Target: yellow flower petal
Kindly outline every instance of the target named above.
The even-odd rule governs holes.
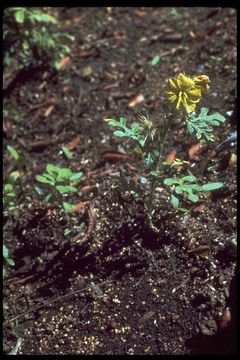
[[[176,110],[184,110],[189,113],[195,111],[196,105],[200,100],[202,96],[202,92],[207,89],[209,80],[207,76],[203,76],[191,78],[182,73],[181,73],[175,78],[169,78],[164,87],[164,94],[166,98],[168,106]]]

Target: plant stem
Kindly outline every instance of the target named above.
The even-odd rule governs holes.
[[[155,170],[162,170],[163,161],[162,157],[163,155],[163,151],[164,147],[171,124],[171,121],[173,117],[171,116],[172,117],[168,117],[165,123],[163,135],[159,137],[160,154],[156,163]],[[150,226],[154,231],[159,232],[159,229],[154,226],[152,222],[153,209],[154,205],[154,196],[155,190],[160,179],[162,175],[159,176],[159,177],[152,182],[151,187],[148,204],[147,209],[148,221]]]

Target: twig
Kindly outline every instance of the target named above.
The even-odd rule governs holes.
[[[59,296],[53,299],[48,301],[44,301],[42,304],[35,307],[31,309],[8,320],[3,323],[3,326],[7,325],[7,324],[20,318],[43,307],[47,305],[51,304],[57,301],[61,300],[78,293],[83,291],[89,288],[92,288],[92,284],[90,284],[83,287],[82,288],[69,293],[62,296]],[[106,280],[104,281],[97,285],[99,286],[102,285],[108,281],[109,280]]]
[[[89,237],[95,226],[95,216],[93,206],[94,208],[94,202],[95,201],[91,202],[89,207],[88,214],[88,228],[83,238],[79,241],[77,243],[82,245],[83,244],[87,241]],[[72,239],[74,243],[75,242],[80,238],[81,234],[82,233],[79,233]]]

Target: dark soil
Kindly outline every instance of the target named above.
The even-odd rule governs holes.
[[[134,156],[132,143],[113,136],[104,119],[124,116],[130,121],[136,121],[139,116],[147,113],[161,126],[163,96],[162,87],[166,79],[179,73],[208,75],[211,80],[211,89],[200,104],[227,117],[225,123],[214,131],[218,142],[223,141],[236,126],[235,108],[236,100],[236,11],[230,8],[175,8],[132,8],[62,8],[54,9],[64,31],[76,36],[69,62],[60,72],[35,69],[20,75],[11,67],[4,70],[4,116],[3,149],[4,183],[16,168],[5,146],[13,145],[24,159],[20,169],[21,176],[16,186],[18,208],[13,214],[4,216],[4,242],[15,262],[4,281],[4,353],[9,353],[21,337],[22,343],[18,353],[27,355],[68,354],[141,354],[233,354],[236,350],[236,250],[230,246],[236,235],[236,146],[227,143],[206,165],[206,160],[216,143],[203,147],[194,159],[189,159],[188,151],[198,140],[187,135],[181,124],[176,124],[166,147],[165,157],[175,148],[178,158],[188,161],[194,174],[203,182],[223,181],[224,187],[192,206],[189,213],[173,213],[166,188],[159,187],[155,200],[157,209],[154,221],[161,231],[157,234],[146,226],[144,204],[149,194],[148,185],[144,196],[140,198],[111,189],[111,184],[121,176],[138,181],[144,171],[142,160]],[[76,232],[64,237],[64,231],[68,225],[55,205],[47,206],[34,189],[37,184],[34,176],[42,173],[48,163],[68,167],[75,171],[83,171],[84,175],[77,194],[72,197],[72,202],[82,204],[80,210],[73,215],[73,222],[82,228],[78,237]],[[73,140],[74,159],[70,162],[59,151]],[[143,95],[145,100],[130,108],[129,103],[139,95]],[[150,66],[149,61],[158,53],[161,59],[156,66]],[[116,152],[125,152],[128,156],[117,157]]]

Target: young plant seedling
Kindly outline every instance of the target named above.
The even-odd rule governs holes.
[[[3,277],[4,279],[7,273],[7,268],[9,267],[13,267],[15,264],[14,260],[9,257],[9,250],[4,244],[3,247],[3,257],[4,261],[3,266]]]
[[[75,40],[74,36],[68,34],[61,31],[57,32],[58,20],[52,16],[37,9],[25,7],[9,7],[4,10],[3,33],[3,49],[4,47],[3,61],[4,65],[11,66],[13,57],[21,67],[26,67],[30,65],[48,65],[58,70],[62,67],[60,65],[60,60],[64,58],[71,50],[66,42]]]
[[[187,209],[179,207],[179,195],[184,195],[186,194],[188,200],[194,203],[195,203],[199,200],[199,196],[195,193],[198,192],[206,192],[218,189],[224,185],[220,182],[209,183],[202,185],[198,185],[196,182],[197,180],[195,176],[193,176],[190,172],[190,174],[181,178],[174,177],[170,178],[166,178],[164,181],[164,184],[170,187],[171,191],[171,202],[174,209],[177,210],[186,211]]]
[[[16,197],[16,193],[14,192],[13,185],[9,183],[5,184],[4,183],[3,190],[3,204],[4,210],[8,213],[9,213],[13,212],[16,208],[17,207],[15,202],[14,199]]]
[[[166,102],[163,105],[165,112],[163,119],[165,123],[161,129],[147,116],[141,116],[138,122],[128,125],[126,119],[122,117],[118,120],[112,119],[106,119],[107,124],[115,129],[113,134],[118,137],[125,137],[133,140],[142,153],[146,170],[149,173],[150,191],[149,197],[146,205],[148,222],[150,227],[155,231],[157,230],[152,221],[154,210],[154,206],[155,190],[157,186],[163,184],[170,187],[171,193],[171,201],[172,205],[175,210],[187,210],[179,207],[179,200],[178,196],[185,195],[190,202],[196,202],[199,198],[196,193],[201,191],[206,192],[220,188],[223,184],[219,182],[201,185],[197,183],[196,177],[191,174],[182,177],[182,178],[174,176],[170,178],[166,176],[168,170],[164,161],[164,154],[165,144],[172,127],[173,119],[180,115],[188,133],[195,136],[201,141],[214,141],[213,131],[215,126],[222,124],[225,120],[223,116],[216,112],[210,115],[208,108],[201,108],[200,112],[197,116],[195,112],[197,104],[201,99],[204,93],[208,91],[210,81],[207,75],[201,75],[190,77],[182,73],[178,74],[180,75],[168,79],[164,87],[164,93]],[[174,166],[176,169],[178,164],[185,163],[179,159],[177,163],[175,162]],[[120,181],[120,184],[124,182]]]
[[[49,190],[49,192],[45,199],[46,202],[57,201],[58,204],[66,213],[74,207],[74,205],[65,201],[65,197],[70,194],[77,192],[77,188],[71,184],[74,182],[79,182],[83,174],[82,172],[73,173],[69,168],[61,168],[57,166],[51,165],[53,164],[48,164],[46,168],[46,172],[41,175],[36,175],[36,180],[41,183],[47,186]]]

